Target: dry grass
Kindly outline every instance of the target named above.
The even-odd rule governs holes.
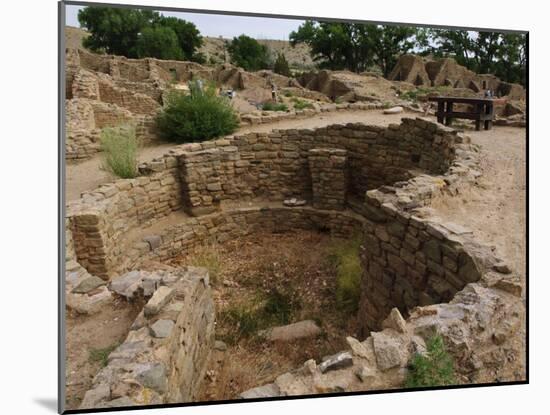
[[[140,146],[140,142],[136,137],[136,129],[134,125],[128,124],[119,126],[103,128],[101,132],[101,147],[103,151],[103,169],[121,178],[133,178],[137,176],[138,172],[138,157]]]
[[[211,284],[216,285],[218,282],[218,277],[221,271],[221,257],[220,246],[215,244],[210,244],[201,247],[193,252],[190,256],[189,265],[206,268],[209,272],[210,280]]]

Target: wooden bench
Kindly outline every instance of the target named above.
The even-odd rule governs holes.
[[[436,113],[437,120],[438,122],[446,125],[450,125],[453,118],[470,119],[475,120],[476,130],[480,130],[482,120],[483,121],[485,130],[491,130],[494,117],[494,100],[490,98],[473,98],[451,97],[440,97],[428,97],[429,101],[437,102],[438,106]],[[473,111],[455,111],[453,107],[455,103],[458,104],[467,104],[473,107]]]

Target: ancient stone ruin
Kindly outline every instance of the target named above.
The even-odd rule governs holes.
[[[453,58],[445,58],[432,60],[423,58],[419,56],[410,54],[405,54],[400,57],[396,65],[388,77],[389,80],[396,81],[401,81],[411,83],[417,86],[449,86],[455,88],[465,88],[477,93],[487,90],[492,90],[499,96],[506,96],[514,100],[525,100],[525,89],[520,85],[501,81],[499,78],[491,74],[478,74],[460,65]]]
[[[75,312],[92,314],[115,297],[143,299],[145,304],[124,342],[109,356],[108,363],[95,377],[92,387],[86,394],[80,408],[122,406],[193,401],[204,374],[208,357],[213,347],[215,314],[207,270],[193,267],[177,268],[161,265],[169,259],[192,251],[195,247],[214,242],[219,244],[260,231],[284,232],[295,229],[319,231],[344,239],[358,232],[362,242],[361,264],[363,272],[358,316],[362,337],[347,339],[349,349],[318,362],[312,360],[268,384],[241,393],[243,398],[394,388],[401,388],[411,355],[426,349],[425,341],[436,332],[442,335],[458,363],[459,382],[470,383],[514,379],[506,362],[522,359],[523,352],[510,335],[524,322],[520,279],[486,246],[479,244],[467,228],[438,219],[429,208],[432,198],[441,193],[455,194],[470,186],[480,176],[478,151],[466,136],[421,118],[404,118],[401,123],[384,127],[361,124],[337,124],[315,129],[295,129],[238,135],[218,140],[182,145],[139,167],[140,175],[134,179],[119,179],[82,194],[81,199],[68,203],[66,214],[66,305]],[[106,58],[104,71],[128,73],[133,77],[145,77],[144,71]],[[146,113],[156,98],[144,89],[138,105],[123,98],[117,102]],[[283,206],[289,198],[306,201],[302,206]],[[147,236],[139,235],[142,229],[151,230]],[[158,68],[159,73],[169,74],[169,69]]]

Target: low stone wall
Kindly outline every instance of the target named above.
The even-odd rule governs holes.
[[[144,146],[159,141],[159,137],[153,116],[141,114],[135,115],[128,110],[117,105],[86,98],[73,98],[66,101],[67,122],[66,126],[65,153],[66,160],[84,160],[101,151],[100,138],[102,128],[116,126],[129,123],[136,125],[136,137]]]
[[[384,104],[377,102],[366,103],[362,102],[358,102],[354,103],[343,103],[339,104],[325,103],[314,103],[314,108],[308,108],[300,110],[280,111],[265,111],[241,114],[240,117],[241,123],[245,125],[254,125],[266,123],[271,123],[283,120],[306,118],[311,117],[324,112],[347,111],[380,109],[384,107]],[[313,92],[315,91],[305,90],[304,91]]]
[[[157,220],[182,207],[182,189],[176,167],[176,160],[166,158],[162,170],[149,176],[117,181],[100,187],[94,191],[85,193],[80,200],[68,203],[67,216],[70,220],[76,254],[79,262],[92,274],[108,279],[110,270],[125,260],[126,239],[130,231],[148,225]]]
[[[109,355],[108,364],[94,378],[92,388],[87,391],[79,409],[190,402],[195,399],[206,369],[206,364],[214,343],[214,305],[208,279],[208,273],[204,268],[190,268],[183,270],[160,271],[153,273],[135,271],[118,279],[111,289],[126,293],[133,289],[136,295],[145,295],[149,300],[133,324],[126,340]]]
[[[278,200],[288,197],[311,198],[312,188],[308,157],[311,148],[333,148],[347,150],[349,154],[348,160],[349,182],[347,193],[349,197],[362,200],[367,190],[409,179],[420,171],[439,174],[447,170],[454,158],[455,145],[466,139],[454,131],[419,118],[415,119],[403,119],[400,125],[395,124],[388,127],[370,126],[358,123],[342,125],[338,124],[316,129],[286,130],[275,130],[271,133],[254,133],[180,147],[173,152],[179,157],[184,181],[191,183],[186,196],[186,205],[191,213],[195,210],[200,211],[227,200],[246,200],[256,197]]]
[[[160,107],[160,103],[143,93],[135,92],[117,86],[111,81],[107,79],[99,79],[98,82],[99,95],[98,99],[104,102],[115,104],[130,111],[135,114],[154,114]]]
[[[183,207],[193,215],[208,213],[219,209],[223,202],[262,199],[280,202],[284,198],[293,196],[311,200],[313,186],[309,163],[309,151],[314,148],[331,148],[349,151],[346,176],[350,184],[344,189],[349,207],[361,213],[369,208],[363,202],[365,191],[412,176],[410,170],[419,169],[431,172],[446,171],[455,156],[456,148],[465,138],[448,129],[420,119],[404,119],[401,125],[391,125],[387,128],[357,124],[334,125],[313,130],[277,130],[271,133],[255,133],[218,140],[177,146],[167,155],[140,166],[141,177],[130,180],[120,180],[87,193],[83,199],[71,205],[69,214],[72,218],[77,258],[89,272],[108,278],[109,272],[125,256],[122,241],[126,234]],[[409,200],[425,193],[425,189],[420,188],[408,197],[402,196],[400,200]]]
[[[193,248],[206,244],[221,244],[243,236],[260,232],[271,232],[282,233],[300,229],[312,230],[326,232],[335,237],[342,238],[361,232],[365,222],[364,218],[349,210],[340,212],[319,210],[310,207],[255,206],[213,213],[195,218],[190,218],[176,225],[172,225],[154,234],[149,235],[135,245],[132,250],[128,251],[128,255],[136,260],[132,267],[138,266],[141,261],[157,260],[161,262],[190,252]],[[157,241],[154,245],[148,241]]]

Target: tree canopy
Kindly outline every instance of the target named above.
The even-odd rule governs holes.
[[[160,59],[175,60],[182,60],[184,55],[179,45],[178,38],[174,31],[167,27],[146,27],[140,34],[136,43],[136,54],[139,58],[146,57],[152,57]]]
[[[493,73],[504,81],[525,83],[525,70],[526,40],[524,34],[507,34],[496,32],[475,32],[462,30],[434,29],[425,29],[407,26],[349,23],[336,23],[307,21],[289,35],[292,46],[302,42],[310,46],[312,58],[322,67],[335,70],[344,69],[360,72],[374,67],[386,76],[391,72],[400,55],[407,53],[430,54],[436,57],[453,57],[460,64],[478,73]]]
[[[372,66],[376,66],[386,75],[392,70],[399,55],[411,51],[415,44],[415,35],[417,31],[415,28],[399,26],[385,26],[373,24],[337,23],[307,21],[296,30],[290,34],[291,44],[304,43],[310,45],[312,58],[322,67],[333,69],[346,69],[357,72],[363,71]]]
[[[505,81],[525,84],[526,68],[526,39],[525,34],[493,32],[470,32],[462,30],[445,30],[435,29],[427,31],[431,46],[425,48],[424,53],[429,53],[437,57],[454,57],[458,63],[478,73],[491,73]]]
[[[257,40],[243,34],[238,37],[234,37],[232,41],[228,44],[227,48],[230,55],[232,63],[245,69],[245,70],[252,71],[263,69],[267,69],[270,65],[270,56],[267,46],[260,44]]]
[[[78,11],[78,19],[82,27],[86,28],[91,35],[83,40],[83,45],[93,51],[125,56],[131,58],[153,57],[163,59],[200,60],[200,56],[196,51],[202,44],[202,38],[198,30],[193,23],[173,17],[165,17],[154,11],[111,7],[102,7],[90,6]]]

